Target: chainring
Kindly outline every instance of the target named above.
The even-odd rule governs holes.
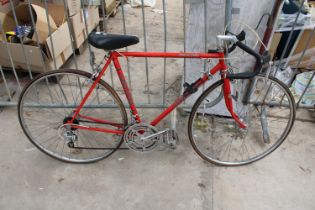
[[[153,136],[149,138],[145,138],[147,137],[154,134],[158,132],[158,129],[153,126],[150,125],[145,123],[138,123],[133,125],[132,125],[125,131],[124,136],[124,140],[126,145],[131,149],[138,152],[145,152],[150,151],[154,149],[160,144],[161,140],[161,135],[159,135]]]

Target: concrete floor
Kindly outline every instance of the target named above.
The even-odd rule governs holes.
[[[189,117],[179,116],[177,126],[180,141],[176,150],[156,150],[150,153],[140,154],[130,151],[118,151],[109,158],[93,164],[83,165],[66,164],[53,159],[41,153],[27,140],[18,123],[16,109],[12,108],[4,108],[0,112],[0,210],[13,209],[29,209],[33,210],[54,209],[111,209],[135,209],[139,210],[156,209],[230,210],[275,209],[292,209],[311,210],[315,209],[313,199],[315,192],[315,134],[314,123],[309,122],[297,121],[289,137],[279,149],[261,161],[247,166],[230,168],[215,166],[204,161],[195,153],[189,143],[186,123]],[[167,19],[170,29],[168,51],[176,51],[183,50],[182,25],[180,24],[182,7],[176,10],[176,1],[168,1],[169,6],[168,10],[169,14],[175,14]],[[148,50],[163,51],[163,27],[163,16],[146,8],[146,16],[151,24],[148,24]],[[135,99],[139,103],[147,103],[144,60],[136,59],[130,61],[132,79],[141,78],[140,82],[133,82],[132,87]],[[151,96],[152,103],[160,103],[162,98],[162,89],[163,81],[161,77],[163,68],[161,59],[149,60]],[[140,25],[141,8],[125,10],[128,16],[127,33],[138,35],[142,42],[129,50],[143,50],[143,35]],[[167,87],[175,81],[182,74],[183,60],[167,59]],[[122,25],[121,14],[119,14],[108,22],[107,31],[115,33],[122,33]],[[78,65],[80,69],[89,71],[88,54],[86,50],[83,55],[78,57]],[[99,61],[104,54],[101,50],[93,49]],[[159,110],[142,111],[141,113],[150,113],[147,120]],[[309,119],[308,112],[304,111],[297,116]],[[66,67],[74,67],[73,59],[67,63]],[[111,84],[110,73],[104,78]],[[121,89],[114,80],[115,87],[121,94]],[[162,5],[157,5],[157,9],[161,9]],[[169,125],[167,120],[164,125]]]
[[[187,117],[180,117],[178,121],[178,130],[180,142],[176,150],[157,150],[150,153],[140,154],[130,151],[118,151],[109,158],[93,164],[82,165],[68,164],[55,160],[41,153],[30,144],[20,128],[17,118],[16,110],[12,108],[5,108],[0,114],[0,160],[0,209],[41,209],[138,209],[169,209],[220,210],[285,209],[296,209],[311,210],[315,209],[315,204],[313,200],[315,191],[315,138],[314,123],[297,121],[289,137],[280,148],[264,159],[248,166],[229,168],[215,166],[205,162],[196,155],[189,143],[186,128]]]

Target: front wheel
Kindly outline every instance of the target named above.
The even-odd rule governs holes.
[[[295,104],[294,99],[289,89],[279,80],[271,76],[258,75],[252,79],[238,79],[231,81],[233,86],[231,96],[233,100],[234,111],[246,124],[247,128],[241,129],[231,116],[228,111],[225,105],[224,99],[217,103],[212,103],[221,93],[223,86],[223,81],[218,81],[210,87],[198,98],[191,111],[188,125],[188,129],[190,141],[195,151],[204,159],[214,164],[226,166],[236,166],[248,164],[254,162],[263,158],[278,148],[288,135],[293,125],[295,118]]]
[[[34,146],[46,154],[52,157],[66,162],[81,163],[87,163],[100,160],[109,156],[119,148],[123,141],[122,135],[116,135],[108,133],[86,130],[69,128],[64,124],[71,119],[74,112],[94,82],[91,74],[83,71],[75,70],[58,70],[39,75],[25,87],[20,96],[18,106],[18,115],[21,126],[25,134]],[[100,80],[89,96],[80,112],[80,116],[72,123],[86,126],[116,130],[123,130],[128,122],[127,115],[123,104],[116,92],[104,81]],[[96,122],[96,118],[104,121]]]

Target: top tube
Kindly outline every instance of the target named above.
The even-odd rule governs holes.
[[[151,57],[170,58],[218,58],[216,59],[224,58],[224,52],[212,53],[204,53],[184,52],[118,52],[114,51],[113,53],[112,51],[113,56],[120,57],[124,56],[127,57]]]

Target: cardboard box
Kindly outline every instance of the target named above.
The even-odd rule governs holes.
[[[11,9],[10,0],[0,0],[0,13],[4,13],[4,14],[10,11],[11,11]],[[20,0],[11,0],[13,3],[14,7],[18,5],[19,1]]]
[[[74,41],[74,45],[77,50],[87,38],[87,35],[84,20],[84,14],[82,9],[81,12],[78,13],[70,18],[72,29],[72,33]],[[89,33],[99,24],[99,16],[97,10],[97,6],[90,6],[84,10],[85,12],[88,30],[88,34]]]
[[[89,6],[90,5],[100,6],[102,4],[101,1],[102,0],[83,0],[83,5]]]
[[[82,12],[80,12],[75,15],[71,17],[70,18],[71,25],[72,29],[72,33],[74,41],[74,47],[77,49],[81,46],[84,41],[86,40],[87,36],[85,28],[83,13],[83,10],[80,11]]]
[[[72,16],[79,12],[81,8],[81,0],[46,0],[49,5],[55,5],[64,7],[66,1],[68,8],[69,16]],[[31,4],[35,4],[44,7],[44,4],[45,0],[30,0]],[[29,0],[23,0],[26,2]]]
[[[50,23],[50,28],[48,28],[48,23],[45,9],[37,5],[31,5],[32,9],[32,13],[34,17],[35,23],[35,27],[36,27],[40,43],[44,42],[47,37],[48,37],[49,33],[49,31],[54,32],[57,28],[57,26],[51,15],[47,15]],[[27,4],[23,4],[16,7],[15,8],[15,13],[18,20],[18,24],[21,25],[32,23],[31,15],[29,11],[29,7]],[[2,25],[5,32],[9,31],[13,31],[16,26],[16,23],[14,19],[13,11],[9,11],[4,17]]]
[[[108,14],[111,12],[112,12],[112,11],[116,6],[116,0],[105,0],[105,13]]]
[[[102,2],[100,1],[103,1],[104,6],[105,14],[109,14],[116,6],[116,0],[83,0],[83,4],[86,5],[91,5],[102,6]]]
[[[72,16],[78,13],[79,11],[80,13],[81,5],[81,0],[66,0],[68,7],[69,16]],[[50,0],[50,3],[58,5],[60,5],[64,6],[64,0]]]
[[[24,45],[25,55],[32,72],[43,73],[44,69],[41,57],[42,55],[43,57],[46,70],[51,70],[55,69],[54,63],[52,58],[48,58],[46,54],[41,52],[43,51],[36,46]],[[15,68],[18,69],[27,70],[27,64],[24,57],[22,45],[20,44],[9,43],[8,46],[12,56]],[[73,51],[72,50],[71,46],[67,46],[61,53],[55,57],[56,63],[56,67],[57,69],[61,67],[71,55]],[[5,43],[0,42],[0,51],[3,52],[0,56],[0,63],[2,66],[11,68],[12,67]]]
[[[44,70],[41,56],[44,60],[44,64],[48,70],[55,69],[53,59],[54,57],[56,60],[56,69],[60,68],[65,61],[69,58],[72,53],[71,44],[71,40],[68,27],[68,23],[64,21],[64,11],[63,6],[49,5],[49,14],[54,14],[49,16],[52,32],[50,36],[47,30],[49,28],[45,25],[46,13],[42,13],[42,11],[38,5],[32,5],[37,19],[36,26],[40,42],[40,49],[34,41],[32,41],[28,44],[24,44],[25,55],[24,56],[22,44],[16,43],[6,43],[4,40],[0,41],[0,65],[7,67],[12,67],[10,60],[8,48],[11,54],[14,65],[17,69],[27,69],[27,62],[33,71],[36,72],[43,72]],[[20,8],[28,9],[28,5],[27,7],[19,5],[18,7],[20,12],[17,14],[17,18],[22,22],[26,21],[28,17],[24,16],[27,13]],[[10,21],[2,23],[4,28],[10,28],[15,27]],[[36,39],[34,34],[32,40],[37,40]],[[9,16],[6,16],[7,20],[10,20]],[[53,42],[53,46],[51,45],[51,41]],[[41,17],[44,15],[45,18]],[[27,61],[25,59],[26,56]]]
[[[96,28],[99,24],[100,19],[99,18],[98,6],[89,6],[86,8],[84,8],[84,10],[87,20],[88,25],[88,29],[89,33]]]

